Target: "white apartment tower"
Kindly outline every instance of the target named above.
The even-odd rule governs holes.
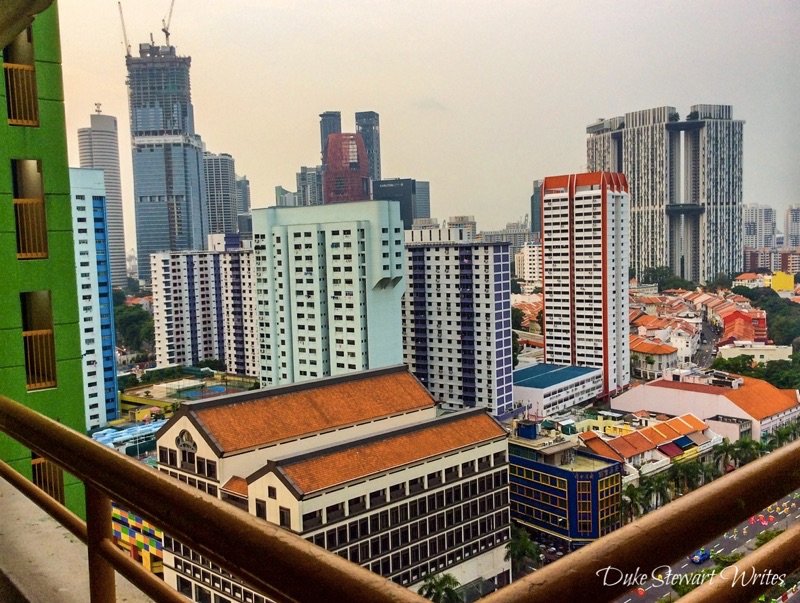
[[[534,287],[541,287],[542,281],[542,245],[538,242],[527,242],[515,255],[515,274],[518,279]]]
[[[120,288],[125,287],[127,283],[126,257],[122,198],[120,174],[117,120],[113,116],[102,114],[98,104],[97,112],[90,116],[90,126],[78,129],[79,155],[80,168],[103,169],[106,203],[108,243],[110,256],[110,270],[112,286]]]
[[[405,232],[409,284],[403,299],[403,350],[405,363],[436,399],[447,408],[483,407],[499,418],[505,418],[513,409],[512,384],[512,353],[510,299],[510,268],[508,243],[483,243],[472,241],[469,230],[452,229],[418,229]]]
[[[631,208],[631,263],[639,279],[647,268],[669,266],[674,274],[694,282],[703,283],[713,280],[718,274],[740,272],[743,264],[742,224],[742,160],[744,120],[733,120],[731,105],[693,105],[686,120],[681,122],[675,107],[665,106],[628,113],[623,117],[601,120],[587,128],[587,171],[624,172],[630,185]]]
[[[207,195],[209,234],[229,234],[236,233],[238,229],[237,216],[239,212],[240,200],[240,192],[237,188],[237,178],[235,172],[235,163],[233,157],[227,153],[215,154],[208,152],[204,152],[203,163]]]
[[[787,209],[785,214],[784,233],[784,247],[795,248],[800,246],[800,204],[795,205],[790,205]]]
[[[263,385],[278,385],[327,376],[400,364],[402,360],[401,298],[405,288],[403,233],[398,204],[387,201],[366,201],[311,207],[272,207],[253,210],[253,222],[260,349],[261,380]]]
[[[163,252],[151,255],[155,342],[157,366],[193,365],[205,359],[225,360],[227,372],[254,376],[258,374],[256,316],[253,289],[253,250],[242,246],[237,235],[209,235],[209,251]]]
[[[775,249],[776,221],[776,213],[773,207],[765,205],[744,205],[744,211],[743,234],[743,244],[745,248],[771,249]]]
[[[545,357],[547,363],[594,367],[603,369],[603,396],[613,395],[628,386],[630,377],[628,277],[630,245],[629,206],[630,200],[625,175],[600,172],[549,177],[544,180],[542,195],[543,282]]]

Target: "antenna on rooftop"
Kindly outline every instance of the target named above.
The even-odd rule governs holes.
[[[94,103],[95,107],[95,113],[99,114],[102,112],[101,108],[101,104],[100,102],[96,102]]]

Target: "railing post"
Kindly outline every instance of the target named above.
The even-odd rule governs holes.
[[[115,571],[113,565],[102,556],[101,547],[103,541],[110,538],[112,515],[111,502],[109,498],[87,483],[85,488],[86,494],[88,564],[89,568],[90,603],[112,603],[116,602],[115,585]]]

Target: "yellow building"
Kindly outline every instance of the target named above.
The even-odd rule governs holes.
[[[777,292],[784,291],[794,291],[794,275],[779,271],[777,272],[773,273],[770,287]]]

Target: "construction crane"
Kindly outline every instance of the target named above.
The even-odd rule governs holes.
[[[171,0],[170,8],[168,15],[166,19],[162,19],[162,31],[165,35],[166,42],[166,46],[169,46],[169,37],[170,35],[169,28],[172,16],[175,0]]]
[[[128,41],[125,24],[121,2],[121,0],[118,0],[118,4],[119,12],[121,20],[123,36],[125,47],[126,53],[126,57],[131,57],[131,47]]]

